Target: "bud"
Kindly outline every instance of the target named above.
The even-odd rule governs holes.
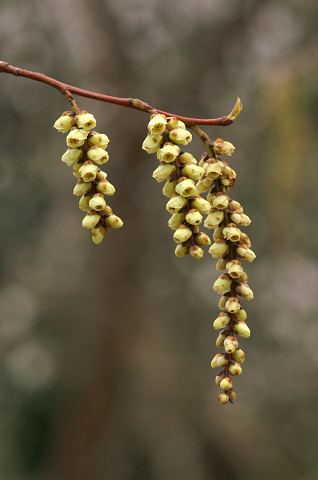
[[[110,140],[109,139],[107,135],[98,133],[99,132],[91,131],[88,136],[88,147],[95,146],[95,145],[102,148],[103,149],[107,148],[108,145]]]
[[[80,129],[73,127],[69,133],[66,138],[66,142],[68,146],[73,148],[82,146],[84,144],[87,137],[88,133],[86,130]]]
[[[226,391],[231,389],[232,387],[232,383],[233,383],[230,377],[225,377],[220,383],[220,387],[224,390]]]
[[[216,269],[217,271],[221,271],[225,270],[227,262],[228,262],[228,258],[224,259],[226,258],[219,258],[216,265]]]
[[[65,163],[69,166],[73,165],[76,162],[81,158],[83,154],[83,150],[82,149],[72,148],[68,148],[68,149],[63,155],[61,159]]]
[[[235,336],[228,336],[224,341],[224,346],[226,353],[232,353],[236,350],[238,346],[238,342]]]
[[[98,172],[96,176],[96,180],[100,181],[106,179],[107,177],[107,173],[102,171],[99,169],[98,168]]]
[[[229,297],[225,305],[226,310],[230,313],[234,314],[238,312],[240,309],[241,308],[239,300],[237,297]]]
[[[172,176],[170,180],[168,179],[164,186],[162,190],[163,195],[168,196],[166,197],[171,197],[175,192],[176,181],[173,176]]]
[[[204,226],[209,229],[213,229],[217,227],[223,220],[224,218],[224,213],[222,210],[212,209],[205,219]]]
[[[217,161],[211,161],[210,163],[209,159],[205,164],[205,169],[204,167],[206,177],[210,180],[213,180],[217,178],[222,172],[221,167]]]
[[[109,159],[109,155],[105,150],[100,147],[96,146],[91,146],[87,152],[87,157],[94,162],[98,164],[102,164],[106,163]]]
[[[195,245],[190,247],[190,255],[196,259],[200,259],[204,256],[204,252],[203,249],[198,246]]]
[[[237,256],[244,259],[245,260],[251,262],[255,259],[256,256],[255,253],[244,244],[239,244],[235,251]]]
[[[216,155],[223,154],[229,156],[231,156],[234,151],[235,147],[229,142],[222,140],[224,139],[218,138],[213,141],[213,150]]]
[[[242,210],[243,213],[242,207],[240,203],[234,200],[231,200],[229,203],[229,208],[232,212],[238,210]]]
[[[242,232],[241,231],[241,235],[240,239],[242,243],[244,243],[249,249],[251,246],[251,242],[247,234],[246,234]]]
[[[161,163],[155,170],[152,175],[153,178],[159,183],[165,180],[176,171],[176,165],[172,164]]]
[[[234,211],[230,216],[230,218],[232,222],[237,224],[241,224],[241,218],[242,210],[241,209]]]
[[[90,199],[89,204],[90,208],[96,211],[99,211],[104,209],[105,207],[106,209],[106,203],[103,195],[99,193],[97,194],[96,194]]]
[[[216,340],[216,346],[219,347],[223,347],[224,345],[225,340],[227,337],[227,336],[226,332],[222,331],[221,331],[218,336]]]
[[[208,178],[204,177],[204,178],[198,181],[196,185],[197,190],[199,194],[203,193],[209,190],[213,182],[213,180],[209,180]]]
[[[227,208],[229,204],[229,199],[228,195],[223,194],[222,192],[218,192],[217,194],[212,197],[211,204],[212,207],[217,209],[219,210],[223,210]]]
[[[219,386],[221,381],[223,380],[225,376],[223,372],[219,372],[215,378],[215,382],[217,386],[218,385]]]
[[[81,178],[80,172],[79,171],[83,164],[81,163],[75,163],[73,167],[73,175],[77,178]]]
[[[83,112],[75,116],[75,121],[79,129],[80,128],[81,128],[85,130],[89,130],[96,127],[96,121],[93,115],[86,112]]]
[[[89,202],[91,198],[91,196],[89,195],[84,195],[80,198],[79,203],[79,208],[83,211],[87,212],[90,211],[91,207],[89,206]]]
[[[183,222],[184,224],[185,217],[185,213],[174,213],[171,217],[168,222],[168,225],[171,229],[176,230]]]
[[[164,132],[167,124],[167,120],[164,114],[156,114],[152,115],[148,124],[148,128],[151,134],[160,134]]]
[[[92,183],[90,182],[85,182],[81,179],[79,179],[76,184],[73,190],[73,194],[77,196],[81,196],[88,192],[92,187]]]
[[[110,206],[106,206],[104,209],[99,212],[102,215],[112,214],[113,212],[112,213],[112,208]]]
[[[240,260],[236,260],[236,259],[231,261],[226,264],[226,269],[229,275],[233,278],[239,278],[243,273],[243,269]]]
[[[169,139],[173,142],[178,144],[187,145],[192,140],[192,136],[190,132],[183,128],[178,127],[170,131],[169,135]]]
[[[95,213],[94,211],[90,211],[83,219],[82,222],[82,226],[85,228],[90,229],[95,227],[100,220],[100,215]]]
[[[253,292],[250,288],[247,283],[242,283],[241,285],[237,285],[235,289],[236,293],[246,300],[252,300],[254,296],[253,293]]]
[[[241,219],[240,224],[244,226],[246,226],[250,225],[251,221],[251,220],[248,216],[243,213],[242,215],[241,213]]]
[[[225,162],[223,162],[222,173],[223,176],[227,176],[235,179],[237,175],[235,171]]]
[[[211,362],[211,367],[214,368],[220,368],[228,364],[228,361],[225,355],[219,353],[215,355]]]
[[[228,370],[230,375],[235,376],[239,376],[242,372],[242,368],[240,364],[236,362],[235,363],[231,363]]]
[[[191,197],[198,194],[197,193],[195,186],[195,182],[185,177],[181,177],[178,181],[176,185],[176,193],[185,197]]]
[[[196,165],[197,163],[196,159],[194,158],[192,154],[188,152],[184,152],[179,156],[179,160],[180,164],[189,164]]]
[[[166,205],[166,209],[170,214],[176,213],[187,204],[187,200],[185,197],[178,195],[173,195],[169,200]]]
[[[228,274],[223,274],[214,282],[213,289],[216,293],[221,294],[230,288],[232,281],[232,280]]]
[[[240,336],[245,338],[249,338],[250,336],[250,330],[246,323],[243,321],[241,322],[235,323],[233,327],[233,331]]]
[[[229,223],[225,228],[223,228],[222,232],[225,238],[230,241],[235,242],[239,241],[241,236],[241,231],[235,226],[237,225],[233,223]]]
[[[209,249],[209,253],[211,254],[213,258],[217,258],[221,257],[226,254],[229,250],[229,246],[226,240],[224,239],[219,239],[214,242]]]
[[[223,235],[222,230],[223,232],[223,227],[219,227],[219,226],[215,228],[213,235],[213,239],[215,242],[219,239],[223,239]]]
[[[119,217],[114,214],[112,214],[105,216],[104,219],[106,227],[115,228],[119,228],[123,226],[123,222]]]
[[[100,244],[104,237],[107,231],[106,230],[103,226],[97,226],[99,227],[94,227],[92,230],[92,239],[95,244]]]
[[[180,152],[180,148],[176,145],[175,145],[170,142],[166,142],[157,152],[157,159],[162,162],[170,163],[176,160]]]
[[[180,225],[180,226],[175,232],[173,236],[174,241],[179,244],[184,242],[188,240],[192,235],[192,230],[188,227],[185,225]]]
[[[245,358],[245,354],[242,349],[237,349],[232,353],[232,357],[234,361],[240,364],[243,364]]]
[[[228,292],[223,294],[218,303],[218,306],[220,310],[226,310],[226,306],[225,308],[226,303],[231,295],[230,292]]]
[[[236,312],[235,316],[236,320],[241,321],[245,321],[247,317],[246,311],[245,310],[241,308],[238,312]]]
[[[99,181],[96,185],[96,191],[104,195],[113,195],[115,192],[116,191],[114,186],[108,181],[106,179]]]
[[[220,312],[219,316],[214,320],[213,327],[218,330],[219,329],[221,329],[225,327],[229,324],[230,320],[230,319],[229,315],[225,312]]]
[[[206,234],[203,232],[199,232],[194,235],[194,240],[196,244],[196,245],[203,246],[209,246],[211,245],[211,241],[207,234]]]
[[[170,131],[178,127],[179,128],[186,128],[185,124],[181,121],[174,117],[169,117],[168,120],[167,127],[169,131]]]
[[[205,214],[207,214],[210,210],[210,204],[203,198],[199,196],[195,197],[196,198],[191,199],[191,208],[193,208],[197,209],[200,213]]]
[[[189,245],[186,245],[178,244],[175,249],[175,255],[180,258],[185,256],[189,254]]]
[[[86,162],[80,167],[79,172],[82,178],[85,182],[90,182],[94,180],[95,180],[98,171],[98,167],[92,163],[89,162],[89,163]]]
[[[221,404],[227,404],[229,401],[229,396],[225,393],[221,393],[220,395],[219,393],[218,399]]]
[[[237,280],[241,283],[247,283],[248,279],[248,277],[246,273],[247,272],[243,272],[243,273]]]
[[[187,214],[185,218],[188,223],[192,225],[197,225],[201,224],[203,218],[199,211],[196,209],[191,209]]]
[[[192,164],[187,164],[181,169],[181,173],[182,175],[194,180],[198,180],[201,179],[204,173],[204,170],[200,167],[196,165]]]
[[[61,117],[58,118],[54,124],[53,127],[58,130],[58,132],[62,133],[66,133],[68,131],[73,127],[74,123],[74,117],[71,112],[64,112]]]
[[[231,401],[233,402],[235,400],[236,396],[236,394],[234,390],[232,389],[231,389],[226,393],[228,393]]]
[[[154,135],[147,135],[147,136],[143,142],[142,147],[143,150],[147,151],[148,154],[155,153],[159,148],[163,141],[163,138],[161,134],[156,134]]]

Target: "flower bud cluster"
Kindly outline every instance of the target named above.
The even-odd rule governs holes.
[[[200,231],[200,226],[203,220],[203,215],[210,210],[210,203],[200,196],[196,186],[204,174],[204,169],[197,165],[196,159],[188,152],[182,152],[179,145],[187,145],[192,139],[192,135],[186,128],[185,124],[176,118],[172,117],[168,118],[162,114],[156,114],[151,116],[148,126],[148,134],[141,147],[149,153],[156,153],[160,165],[153,171],[153,176],[157,182],[165,182],[162,191],[163,195],[169,198],[166,205],[166,209],[171,215],[168,225],[174,231],[173,238],[176,243],[175,253],[176,257],[183,257],[189,254],[196,259],[201,259],[204,254],[203,246],[211,246],[211,240],[205,233]]]
[[[218,159],[217,155],[231,155],[234,151],[234,145],[221,139],[216,139],[211,146],[210,156],[206,153],[202,155],[199,165],[203,168],[204,174],[196,185],[199,193],[208,192],[207,199],[210,205],[210,209],[204,223],[205,227],[214,231],[213,236],[214,243],[210,246],[209,251],[212,257],[218,259],[216,267],[220,272],[224,271],[214,283],[213,290],[222,296],[219,302],[220,313],[213,323],[213,327],[220,331],[216,343],[217,347],[225,349],[223,353],[217,353],[212,360],[211,368],[221,368],[216,377],[215,382],[223,391],[219,396],[220,403],[233,403],[235,396],[231,377],[241,375],[245,354],[239,347],[238,337],[249,338],[250,330],[246,323],[247,314],[241,305],[241,299],[248,300],[253,299],[253,293],[247,282],[248,278],[243,268],[243,260],[251,262],[255,257],[254,252],[250,249],[251,243],[248,236],[241,231],[241,227],[249,225],[251,221],[248,216],[243,213],[243,209],[239,202],[231,199],[227,193],[234,185],[236,173],[225,161]]]
[[[62,157],[62,161],[68,165],[73,167],[73,175],[78,179],[73,191],[73,194],[80,197],[79,204],[79,208],[87,214],[83,219],[82,224],[84,228],[91,229],[92,239],[95,244],[101,243],[107,231],[107,228],[120,228],[123,224],[122,220],[112,212],[112,210],[105,200],[105,196],[109,196],[115,194],[115,188],[107,179],[107,174],[101,170],[100,166],[109,160],[109,155],[106,149],[109,142],[107,135],[99,133],[93,130],[97,124],[94,116],[85,111],[80,111],[76,114],[71,112],[64,112],[60,118],[55,122],[54,127],[60,132],[65,133],[69,132],[66,138],[68,148]]]

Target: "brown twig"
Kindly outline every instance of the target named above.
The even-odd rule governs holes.
[[[9,65],[8,62],[0,61],[0,72],[11,74],[15,76],[20,76],[44,83],[58,90],[69,99],[67,93],[72,94],[122,106],[139,110],[152,114],[153,113],[161,113],[169,117],[175,117],[184,122],[189,127],[196,125],[205,125],[226,126],[232,124],[236,117],[241,112],[241,104],[239,98],[237,101],[230,114],[219,118],[211,119],[205,119],[186,117],[174,114],[157,109],[152,108],[149,104],[139,99],[115,97],[85,90],[61,82],[53,78],[47,76],[43,74],[30,71]]]

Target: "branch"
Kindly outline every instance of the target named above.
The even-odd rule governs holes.
[[[53,78],[47,76],[43,74],[30,71],[9,65],[8,62],[0,61],[0,73],[8,73],[16,76],[20,76],[44,83],[58,90],[70,100],[72,94],[122,106],[139,110],[152,114],[153,113],[161,113],[169,117],[175,117],[184,122],[189,127],[196,125],[205,125],[226,126],[232,124],[236,117],[238,116],[242,109],[242,105],[239,98],[237,100],[230,114],[219,118],[211,119],[203,119],[187,117],[174,114],[157,109],[152,108],[149,104],[139,99],[115,97],[85,90],[63,83]]]

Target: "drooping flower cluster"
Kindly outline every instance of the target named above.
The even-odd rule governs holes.
[[[250,331],[245,321],[247,316],[238,297],[248,300],[253,299],[253,293],[247,283],[247,276],[242,267],[242,260],[253,261],[255,254],[250,248],[251,244],[248,236],[240,230],[240,227],[250,225],[250,220],[239,203],[231,199],[226,192],[234,186],[236,173],[226,162],[219,159],[217,155],[231,156],[235,149],[231,143],[219,138],[209,143],[209,154],[204,152],[198,165],[191,153],[181,151],[179,145],[187,145],[192,139],[191,133],[187,131],[184,123],[173,117],[168,118],[160,113],[151,116],[148,126],[148,134],[141,147],[149,153],[156,153],[160,164],[153,173],[153,177],[159,182],[166,181],[162,193],[169,198],[166,209],[172,214],[168,224],[174,231],[174,239],[177,244],[175,252],[177,257],[182,257],[190,253],[194,258],[202,258],[204,253],[201,247],[210,245],[209,252],[213,257],[218,259],[216,267],[218,271],[226,271],[216,281],[213,287],[216,292],[222,295],[219,305],[221,312],[213,324],[215,329],[220,330],[216,345],[226,351],[216,355],[211,362],[212,368],[224,368],[216,375],[216,383],[224,390],[219,396],[219,401],[224,404],[233,401],[235,397],[231,376],[241,375],[245,354],[238,346],[236,335],[246,338],[250,336]],[[203,220],[203,215],[207,215],[203,223],[207,229],[214,230],[213,237],[214,241],[212,245],[209,237],[204,233],[199,231],[199,226]],[[207,200],[200,196],[207,191]],[[206,141],[207,136],[202,132]]]
[[[73,166],[73,175],[78,179],[73,191],[74,195],[81,197],[79,201],[79,208],[83,211],[87,213],[82,222],[83,227],[92,230],[92,239],[95,244],[101,243],[107,231],[107,228],[118,228],[122,227],[123,223],[121,219],[113,213],[111,208],[106,203],[104,196],[109,196],[115,194],[115,188],[107,179],[107,174],[98,167],[109,160],[109,155],[106,150],[109,142],[108,136],[92,130],[96,125],[95,117],[85,111],[81,111],[77,114],[68,111],[63,113],[61,117],[55,122],[54,127],[60,132],[65,133],[69,132],[66,138],[68,148],[62,157],[62,161],[69,166]]]
[[[161,114],[152,115],[148,127],[149,132],[141,147],[149,153],[157,153],[157,158],[160,162],[153,175],[157,182],[166,182],[162,190],[163,194],[169,199],[166,205],[167,211],[172,215],[168,223],[169,227],[174,231],[173,239],[177,244],[175,251],[176,257],[182,257],[188,254],[199,260],[205,254],[201,247],[211,245],[211,240],[205,233],[200,231],[200,225],[203,219],[202,214],[206,214],[210,209],[210,203],[200,196],[196,187],[196,183],[204,174],[203,168],[197,165],[197,161],[190,153],[181,151],[179,145],[187,145],[192,139],[192,135],[186,128],[185,124],[174,117],[168,118]]]

